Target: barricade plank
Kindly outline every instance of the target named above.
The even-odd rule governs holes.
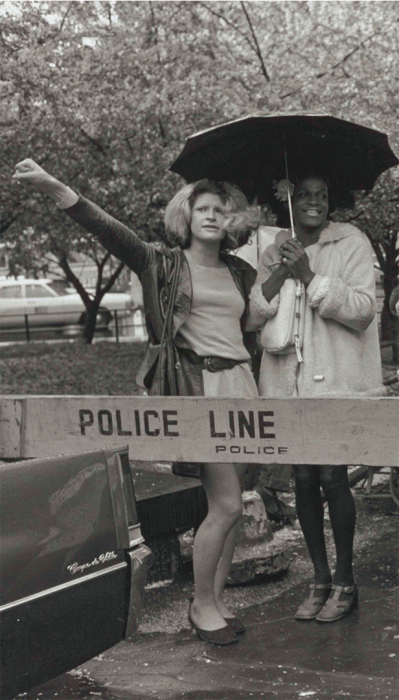
[[[0,458],[20,458],[22,447],[21,439],[23,428],[24,398],[18,399],[14,397],[9,397],[8,399],[0,400]]]
[[[325,399],[214,399],[191,397],[59,396],[0,396],[1,415],[0,436],[4,458],[52,456],[99,448],[109,448],[122,444],[128,444],[131,459],[150,460],[221,462],[331,464],[349,464],[373,466],[399,466],[398,434],[399,398]],[[16,405],[21,406],[21,416],[14,411]]]

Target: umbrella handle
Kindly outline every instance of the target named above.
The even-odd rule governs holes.
[[[292,238],[296,238],[293,217],[292,207],[290,190],[289,186],[290,180],[289,181],[288,164],[287,151],[285,143],[285,134],[283,135],[284,143],[284,149],[285,169],[287,185],[288,203],[289,212],[291,227],[292,234]]]
[[[288,204],[290,219],[292,235],[292,238],[296,238],[295,230],[294,225],[293,217],[291,200],[291,196],[289,192],[288,193]],[[289,182],[288,179],[287,177],[287,181]]]

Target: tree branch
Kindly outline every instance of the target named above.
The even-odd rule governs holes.
[[[258,41],[250,18],[243,2],[241,2],[241,5],[251,31],[254,42],[253,44],[248,36],[239,27],[229,20],[222,14],[212,9],[206,4],[203,2],[198,2],[197,4],[205,8],[210,13],[223,21],[241,36],[243,37],[250,47],[252,51],[254,51],[260,62],[262,72],[267,82],[270,82],[270,78],[267,71],[260,49]]]
[[[265,65],[257,38],[250,18],[245,6],[245,4],[242,0],[240,3],[243,11],[245,15],[252,34],[253,39],[255,44],[255,52],[259,59],[261,65],[261,69],[264,76],[267,82],[270,82],[270,78]]]
[[[101,293],[101,288],[103,273],[106,262],[110,259],[111,255],[108,251],[100,262],[96,257],[96,262],[98,270],[98,273],[96,285],[96,290],[95,297],[97,298]]]
[[[242,36],[250,45],[253,50],[255,49],[251,43],[250,43],[248,38],[245,33],[239,27],[229,20],[223,14],[216,11],[212,9],[207,5],[203,2],[196,3],[201,6],[213,15],[222,20],[229,26]]]
[[[101,144],[90,136],[83,128],[84,127],[79,127],[79,129],[83,136],[91,143],[95,146],[97,150],[101,152],[103,156],[106,156],[106,153],[104,149]]]
[[[59,265],[64,272],[67,278],[73,285],[81,297],[83,302],[88,309],[91,304],[91,298],[77,276],[73,272],[68,263],[67,258],[65,254],[61,254],[58,258]]]
[[[72,182],[77,178],[80,173],[84,172],[85,168],[83,167],[81,167],[72,175],[68,182],[68,184]]]
[[[229,26],[236,31],[239,35],[243,37],[253,51],[256,52],[256,46],[254,46],[246,34],[236,25],[229,20],[222,14],[217,12],[209,7],[203,2],[198,2],[197,4],[205,8],[209,12],[213,15],[221,19]]]
[[[71,9],[72,9],[73,4],[74,3],[70,2],[67,10],[61,22],[60,28],[59,29],[59,33],[61,33],[63,29],[64,24]]]
[[[4,219],[0,220],[0,237],[4,234],[9,227],[18,219],[19,215],[20,214],[17,214],[13,216],[9,214],[9,218],[5,217]]]
[[[5,160],[3,156],[0,156],[0,160],[12,171],[14,171],[14,168],[12,164]]]
[[[107,8],[108,20],[111,27],[112,25],[112,13],[111,4],[109,3],[107,3]]]
[[[108,282],[104,287],[103,290],[104,294],[108,292],[110,290],[124,268],[125,267],[124,263],[120,263],[113,274],[111,276]]]
[[[168,145],[166,135],[162,121],[160,116],[158,116],[158,121],[162,142],[165,149]]]
[[[316,74],[316,79],[319,79],[332,72],[338,67],[344,63],[361,48],[363,47],[365,43],[375,36],[376,36],[378,32],[374,32],[351,51],[346,54],[343,58],[331,67],[326,71],[322,73]]]
[[[300,87],[290,92],[280,96],[281,99],[286,99],[287,97],[291,97],[301,91],[315,79],[320,79],[331,73],[338,67],[347,61],[352,56],[368,41],[378,34],[378,32],[374,32],[357,46],[349,52],[339,61],[327,70],[322,73],[317,74],[311,78]]]
[[[150,6],[150,10],[151,14],[152,24],[154,31],[154,39],[156,48],[157,60],[158,64],[161,65],[161,59],[159,51],[158,38],[158,28],[156,24],[155,15],[155,13],[152,0],[150,0],[149,4]]]
[[[348,218],[345,218],[345,223],[348,223],[356,220],[362,216],[364,212],[364,210],[360,210],[358,213]]]
[[[135,154],[129,140],[130,137],[126,136],[124,139],[125,143],[126,142],[129,149],[132,154],[132,155],[136,155]]]

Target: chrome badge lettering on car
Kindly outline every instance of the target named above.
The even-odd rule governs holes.
[[[92,561],[81,564],[77,562],[67,566],[67,568],[70,574],[73,575],[77,573],[81,573],[85,570],[98,565],[105,563],[109,561],[117,558],[117,554],[113,551],[112,551],[101,554]]]

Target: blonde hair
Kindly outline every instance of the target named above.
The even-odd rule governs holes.
[[[226,216],[224,225],[226,235],[221,244],[221,250],[233,249],[245,244],[251,232],[259,226],[259,214],[256,207],[250,207],[246,198],[242,191],[234,184],[204,179],[185,186],[179,190],[166,207],[164,219],[167,236],[172,244],[176,244],[183,248],[188,248],[191,244],[191,233],[190,226],[192,210],[195,200],[199,195],[208,193],[218,195],[223,203]]]

